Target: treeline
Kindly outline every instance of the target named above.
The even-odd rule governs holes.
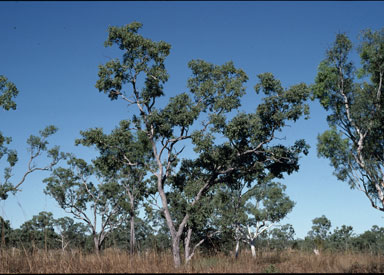
[[[358,49],[362,64],[360,70],[348,59],[353,46],[346,34],[339,34],[320,65],[315,81],[310,85],[299,83],[286,88],[269,72],[259,74],[253,91],[262,96],[250,112],[244,112],[241,105],[248,76],[231,61],[218,66],[199,59],[188,62],[191,75],[187,82],[187,91],[165,99],[165,85],[169,77],[165,64],[172,46],[164,41],[155,42],[138,34],[143,24],[134,22],[123,27],[109,27],[105,47],[118,47],[122,54],[100,66],[95,87],[111,100],[121,100],[129,105],[131,117],[122,121],[108,134],[99,127],[80,132],[81,137],[73,142],[97,151],[97,156],[89,162],[71,153],[61,152],[59,146],[49,147],[48,138],[57,131],[56,127],[49,126],[27,140],[30,156],[26,172],[15,182],[12,170],[17,162],[17,151],[10,148],[11,138],[0,133],[0,157],[5,164],[4,177],[0,179],[0,196],[4,201],[10,193],[18,192],[30,173],[47,170],[50,174],[42,181],[46,184],[44,189],[70,217],[54,219],[51,213],[43,211],[18,229],[11,229],[9,222],[2,220],[2,243],[5,247],[57,249],[78,248],[98,252],[107,247],[129,248],[131,254],[148,249],[171,249],[175,267],[179,268],[183,260],[186,265],[198,250],[207,252],[232,251],[237,258],[241,246],[251,250],[253,258],[262,247],[273,249],[295,248],[314,249],[319,253],[325,249],[378,251],[381,242],[376,239],[383,230],[375,227],[360,236],[352,236],[352,228],[345,226],[329,234],[330,222],[326,217],[315,218],[307,239],[294,241],[292,226],[275,227],[293,210],[295,203],[285,193],[286,186],[278,181],[287,175],[299,171],[301,158],[308,154],[309,146],[303,138],[288,143],[283,135],[284,129],[300,119],[307,119],[310,113],[308,101],[317,99],[329,113],[327,119],[330,129],[318,137],[318,156],[329,158],[338,178],[363,192],[375,208],[384,211],[383,120],[384,31],[364,31]],[[0,106],[7,111],[15,109],[16,86],[5,77],[0,75]],[[41,155],[46,155],[50,161],[47,165],[38,165]],[[367,240],[372,237],[376,243]]]
[[[296,239],[294,227],[289,224],[278,226],[261,234],[255,242],[257,252],[270,251],[296,250],[309,252],[313,253],[313,249],[318,249],[322,253],[326,251],[330,252],[369,253],[379,255],[384,255],[384,227],[375,226],[361,234],[354,234],[352,226],[343,225],[330,231],[330,222],[325,216],[313,220],[312,229],[304,239]],[[16,229],[11,228],[9,221],[1,221],[2,227],[0,231],[2,249],[18,249],[32,252],[36,250],[60,250],[64,251],[79,250],[91,254],[94,250],[93,238],[86,226],[82,223],[76,222],[71,217],[54,218],[51,212],[41,212]],[[148,251],[165,252],[171,250],[170,239],[164,227],[156,233],[144,220],[136,219],[136,230],[137,252],[142,253]],[[103,244],[102,249],[110,248],[130,251],[130,222],[121,224],[110,233]],[[200,252],[207,255],[217,252],[223,252],[227,254],[233,254],[233,248],[235,244],[235,240],[226,234],[217,234],[201,246]],[[243,249],[249,249],[245,245]]]

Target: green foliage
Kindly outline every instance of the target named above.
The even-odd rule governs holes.
[[[294,207],[294,202],[290,200],[288,196],[284,192],[286,188],[284,185],[278,183],[270,182],[265,183],[260,183],[253,188],[249,191],[243,196],[243,202],[254,199],[256,203],[248,203],[245,205],[247,212],[251,215],[253,223],[260,221],[276,223],[285,217]]]
[[[209,63],[202,60],[193,60],[188,63],[188,67],[192,70],[192,76],[188,81],[188,87],[195,98],[195,101],[203,103],[203,111],[215,112],[222,111],[228,112],[240,106],[240,97],[245,94],[245,89],[243,85],[248,79],[247,75],[240,69],[235,69],[233,62],[228,62],[220,66]]]
[[[350,141],[346,138],[342,139],[342,134],[339,130],[338,132],[335,127],[330,128],[332,129],[326,131],[322,134],[318,136],[318,143],[317,147],[318,151],[318,156],[321,157],[329,158],[333,167],[335,168],[334,174],[341,180],[346,180],[350,171],[345,164],[351,162]]]
[[[20,241],[28,247],[33,248],[41,248],[52,249],[58,246],[56,241],[57,235],[54,230],[54,221],[52,213],[43,211],[38,214],[39,215],[34,215],[31,220],[27,221],[20,226],[20,231],[19,235]]]
[[[279,269],[273,264],[270,264],[264,271],[264,273],[280,273]]]
[[[281,250],[285,248],[290,247],[290,245],[294,240],[295,231],[292,225],[291,224],[287,224],[277,228],[273,228],[270,232],[271,244],[272,248],[278,249]]]
[[[61,218],[54,220],[54,225],[58,232],[61,237],[62,249],[69,248],[85,248],[86,238],[86,234],[89,228],[82,223],[77,223],[71,218],[66,216]]]
[[[10,82],[5,76],[1,75],[0,76],[0,105],[3,109],[7,111],[11,109],[14,110],[16,109],[16,104],[13,100],[13,98],[17,96],[19,92],[16,87],[14,83]]]
[[[9,166],[4,168],[4,181],[0,185],[0,198],[4,200],[8,197],[9,192],[15,193],[19,190],[18,188],[23,184],[27,176],[34,171],[51,171],[54,166],[61,160],[66,158],[67,154],[60,152],[60,146],[55,146],[48,148],[49,143],[46,139],[57,132],[57,127],[50,125],[39,131],[39,136],[31,135],[27,140],[28,147],[27,149],[30,154],[30,157],[27,170],[18,183],[14,184],[10,181],[12,174],[12,169],[18,160],[17,153],[15,150],[10,150],[2,145],[5,141],[8,145],[11,141],[11,138],[5,138],[0,134],[0,158],[6,154]],[[35,163],[36,158],[40,157],[45,152],[50,161],[45,167],[38,167]]]
[[[97,168],[83,160],[71,155],[67,161],[68,168],[59,167],[53,170],[51,176],[43,180],[47,185],[44,191],[47,194],[52,196],[57,202],[61,208],[70,213],[77,219],[84,221],[91,232],[95,240],[95,248],[98,252],[102,245],[106,235],[121,222],[121,218],[127,210],[128,205],[124,192],[124,188],[115,181],[100,177],[101,173]],[[95,175],[99,183],[94,185],[92,179]],[[89,210],[91,210],[91,216],[89,216]]]
[[[162,41],[158,42],[154,42],[139,35],[138,30],[142,27],[142,23],[135,22],[121,27],[109,27],[108,31],[109,35],[105,45],[106,47],[116,44],[120,49],[125,51],[121,62],[117,59],[108,62],[104,65],[99,65],[99,79],[96,84],[96,88],[105,93],[113,100],[117,99],[119,93],[122,89],[122,84],[133,81],[141,73],[146,73],[145,86],[142,92],[140,99],[142,103],[148,104],[150,99],[163,95],[162,86],[169,78],[164,66],[164,62],[170,51],[170,45]]]
[[[333,249],[338,250],[345,250],[345,251],[349,249],[351,245],[353,230],[352,226],[350,226],[342,225],[341,228],[336,228],[333,233],[329,236],[329,240],[331,245]]]
[[[323,215],[320,217],[316,218],[312,220],[313,225],[312,226],[312,230],[308,232],[308,234],[311,238],[315,239],[324,240],[327,238],[329,231],[329,230],[331,227],[331,221]]]

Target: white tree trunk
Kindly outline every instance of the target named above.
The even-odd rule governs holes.
[[[132,214],[131,213],[130,226],[130,253],[133,254],[134,254],[136,248],[136,244],[135,229],[134,215]]]
[[[256,251],[254,243],[252,243],[251,246],[252,257],[255,258],[256,258]]]
[[[235,256],[236,260],[238,258],[239,250],[239,244],[240,242],[238,238],[236,241]]]
[[[187,232],[187,235],[184,242],[185,258],[185,263],[188,263],[190,259],[190,244],[192,232],[192,230],[190,227]]]

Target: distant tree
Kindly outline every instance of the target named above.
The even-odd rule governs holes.
[[[125,212],[127,208],[127,203],[125,200],[124,188],[115,181],[105,180],[95,167],[78,158],[71,155],[67,161],[69,168],[58,167],[52,172],[51,176],[43,180],[47,185],[44,192],[54,198],[62,209],[71,214],[77,219],[83,220],[91,232],[93,239],[96,253],[99,253],[106,236],[121,223],[121,217]],[[96,186],[92,181],[95,177],[98,182]]]
[[[370,201],[372,206],[380,211],[384,211],[384,107],[383,79],[384,69],[384,29],[374,32],[367,30],[362,33],[362,41],[358,49],[362,65],[361,69],[357,70],[349,58],[352,47],[352,43],[345,34],[338,34],[332,47],[327,51],[325,60],[320,63],[318,73],[313,87],[314,97],[319,99],[324,108],[331,113],[326,117],[330,128],[318,137],[318,156],[328,158],[335,169],[334,173],[340,181],[348,181],[351,188],[356,188],[363,192]],[[358,82],[355,77],[367,80]]]
[[[0,246],[1,248],[5,248],[9,242],[11,234],[12,234],[12,229],[9,220],[4,220],[3,217],[0,216],[1,224],[0,231],[1,241]]]
[[[238,178],[247,173],[263,177],[267,169],[281,179],[284,173],[290,173],[299,169],[298,160],[300,154],[307,151],[307,146],[303,140],[297,140],[293,146],[271,145],[276,133],[284,127],[288,121],[295,121],[304,114],[308,114],[308,106],[304,104],[308,94],[308,89],[304,83],[286,89],[282,88],[280,82],[269,73],[258,75],[261,83],[255,86],[256,92],[262,91],[268,96],[253,114],[240,113],[228,122],[226,115],[240,107],[240,98],[245,92],[244,84],[248,78],[242,70],[235,67],[232,61],[219,66],[200,60],[191,60],[188,65],[192,72],[192,76],[188,81],[189,92],[181,93],[169,99],[164,108],[157,108],[160,97],[164,95],[163,84],[169,79],[164,63],[170,51],[170,45],[162,41],[154,42],[137,34],[142,24],[135,22],[122,27],[110,27],[106,46],[116,45],[124,52],[122,58],[111,60],[104,65],[99,66],[99,78],[96,85],[100,92],[106,93],[111,100],[121,99],[137,107],[138,114],[132,116],[132,121],[138,130],[143,131],[151,145],[155,166],[151,173],[155,178],[163,214],[170,232],[175,267],[181,266],[180,249],[180,242],[192,211],[198,211],[199,202],[214,185],[230,178]],[[176,223],[169,210],[169,197],[166,190],[169,185],[169,179],[179,167],[179,159],[187,142],[192,142],[198,157],[183,164],[189,166],[197,176],[199,180],[193,182],[194,195],[190,202],[182,220]],[[139,88],[142,78],[144,87]]]
[[[235,240],[235,257],[239,255],[240,242],[242,241],[251,247],[252,256],[256,258],[256,245],[262,234],[265,234],[291,211],[294,206],[294,204],[284,192],[286,187],[282,184],[273,182],[266,178],[265,180],[257,183],[247,182],[249,183],[239,181],[237,183],[222,187],[219,191],[214,201],[219,210],[216,214],[219,227],[223,232],[230,231]]]
[[[132,225],[131,221],[131,217],[127,217],[129,218],[124,220],[118,227],[114,228],[112,232],[106,237],[105,244],[105,248],[110,247],[122,249],[127,250],[125,249],[131,250],[131,246],[132,242],[130,240],[131,236],[130,232],[131,232],[130,226]],[[152,248],[151,240],[154,233],[150,225],[147,220],[141,218],[136,216],[134,224],[135,228],[135,234],[136,248],[138,251]]]
[[[264,183],[260,183],[253,188],[252,191],[244,196],[244,201],[247,201],[245,208],[246,212],[249,217],[245,224],[240,229],[243,235],[243,240],[249,244],[251,248],[253,257],[256,257],[255,242],[259,235],[268,230],[287,215],[291,211],[294,206],[294,202],[290,200],[288,196],[284,192],[286,187],[282,184],[271,182],[266,182]]]
[[[354,237],[351,242],[351,244],[355,250],[362,252],[368,252],[378,254],[383,254],[384,248],[384,227],[379,227],[375,224],[372,228],[359,235]]]
[[[71,247],[76,248],[84,247],[85,243],[85,235],[88,230],[88,227],[82,223],[75,223],[73,219],[69,217],[64,217],[54,220],[54,225],[58,232],[59,237],[58,241],[60,241],[63,253],[67,247]]]
[[[270,235],[273,242],[273,248],[276,248],[280,250],[286,248],[287,248],[288,245],[294,241],[295,230],[291,224],[285,224],[285,225],[275,228],[274,228],[270,231]]]
[[[44,248],[45,252],[46,250],[55,248],[57,243],[56,239],[58,237],[54,230],[54,221],[53,214],[50,212],[41,211],[38,215],[34,215],[31,220],[24,222],[20,227],[20,233],[19,237],[22,244],[28,247],[31,245],[33,249],[38,248]]]
[[[329,240],[331,244],[331,246],[335,248],[337,250],[348,250],[351,242],[352,240],[353,230],[352,226],[350,226],[342,225],[341,228],[336,227],[336,228],[333,233],[329,236]]]
[[[328,236],[330,232],[331,225],[331,221],[324,215],[321,216],[312,220],[312,230],[308,232],[308,237],[309,235],[310,239],[314,241],[317,249],[321,249],[324,245],[324,243]]]

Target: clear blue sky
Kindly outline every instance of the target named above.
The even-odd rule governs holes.
[[[107,132],[114,128],[120,120],[129,118],[132,113],[122,101],[111,101],[94,87],[97,79],[98,66],[120,54],[118,50],[103,47],[108,26],[119,26],[138,21],[144,24],[141,34],[156,41],[163,40],[173,45],[166,64],[171,78],[165,88],[167,98],[185,90],[190,72],[186,64],[192,59],[201,59],[218,64],[231,60],[249,75],[247,95],[243,101],[245,111],[255,110],[259,99],[253,91],[257,73],[272,72],[286,87],[301,82],[312,83],[319,63],[325,57],[325,51],[334,40],[337,33],[344,32],[355,42],[360,31],[367,28],[377,30],[383,27],[384,2],[268,2],[187,2],[0,2],[0,73],[16,84],[20,92],[16,100],[18,110],[6,112],[0,109],[2,120],[0,128],[4,135],[13,137],[12,148],[18,149],[20,160],[14,172],[14,181],[18,180],[25,169],[27,160],[26,143],[27,137],[50,124],[56,125],[60,130],[51,140],[53,144],[58,144],[65,152],[73,152],[86,159],[92,158],[95,154],[91,149],[74,146],[74,140],[79,137],[79,131],[95,127],[103,127]],[[287,185],[287,192],[297,205],[282,223],[292,223],[297,237],[303,238],[311,228],[311,220],[324,214],[332,221],[332,229],[343,224],[353,226],[355,232],[360,234],[374,225],[384,226],[383,213],[373,209],[362,193],[356,190],[350,190],[347,184],[337,181],[327,159],[316,158],[316,136],[327,128],[326,114],[315,101],[311,106],[311,119],[299,121],[280,135],[290,142],[303,137],[311,146],[309,155],[302,158],[300,171],[285,178],[281,182]],[[41,211],[52,211],[57,218],[65,214],[50,197],[44,195],[42,179],[50,174],[41,172],[30,176],[23,186],[23,191],[0,203],[0,214],[10,221],[15,229]]]

